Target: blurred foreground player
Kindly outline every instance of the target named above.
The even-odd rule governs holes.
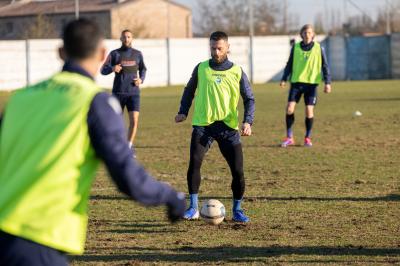
[[[185,201],[183,194],[175,191],[168,185],[154,180],[132,157],[132,152],[127,141],[119,103],[114,97],[100,91],[93,80],[105,56],[102,35],[97,25],[87,20],[79,19],[68,24],[63,33],[63,46],[60,50],[60,56],[65,62],[62,71],[42,82],[18,91],[9,99],[1,120],[0,133],[0,265],[55,266],[68,264],[66,253],[83,254],[88,220],[87,213],[90,189],[98,164],[103,161],[118,188],[133,199],[147,206],[164,204],[168,206],[168,214],[171,221],[175,221],[184,215]]]

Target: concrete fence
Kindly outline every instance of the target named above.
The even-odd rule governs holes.
[[[400,34],[393,34],[392,36],[372,37],[353,37],[349,38],[317,36],[317,40],[326,48],[332,74],[334,80],[390,78],[400,78]],[[189,79],[194,67],[200,62],[209,58],[208,39],[204,38],[194,39],[140,39],[134,41],[134,47],[142,51],[148,70],[144,86],[160,86],[185,84]],[[0,90],[11,90],[40,81],[60,70],[62,62],[58,57],[58,48],[61,44],[61,40],[27,40],[25,41],[0,41]],[[254,83],[263,83],[280,79],[290,52],[290,36],[253,37],[252,52],[250,39],[246,37],[230,37],[230,59],[241,66]],[[97,81],[100,86],[108,88],[112,87],[113,73],[107,76],[97,75]],[[121,42],[114,40],[106,40],[106,47],[110,51],[119,47]]]

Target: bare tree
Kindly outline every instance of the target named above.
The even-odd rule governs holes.
[[[229,34],[239,36],[249,34],[249,10],[248,1],[240,0],[198,0],[197,4],[200,15],[200,19],[194,22],[197,24],[199,30],[198,35],[201,36],[208,36],[212,31],[221,30],[225,31]],[[273,0],[259,0],[253,1],[254,7],[254,29],[256,35],[277,34],[281,32],[281,28],[277,27],[276,17],[280,9]]]
[[[315,18],[314,23],[314,30],[316,34],[321,34],[325,33],[323,23],[323,17],[322,13],[318,13]]]
[[[47,16],[43,14],[38,14],[33,23],[29,26],[23,34],[24,38],[27,39],[42,39],[55,38],[53,37],[58,35],[55,29],[53,21]]]
[[[378,13],[378,18],[376,23],[377,29],[378,31],[383,33],[386,32],[387,23],[387,19],[389,19],[389,25],[391,32],[400,32],[400,3],[396,3],[390,2],[392,3],[389,7],[388,12],[389,10],[388,14],[387,14],[385,9],[380,9]]]

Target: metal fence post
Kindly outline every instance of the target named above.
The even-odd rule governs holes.
[[[170,56],[171,58],[170,51],[170,38],[167,38],[166,41],[167,63],[167,86],[170,86],[171,84],[171,60]]]
[[[29,41],[27,38],[25,41],[25,48],[26,66],[26,86],[29,86],[30,84],[30,48]]]

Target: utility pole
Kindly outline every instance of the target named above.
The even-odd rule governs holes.
[[[79,0],[75,0],[75,18],[78,19],[79,19]]]
[[[254,62],[253,61],[253,46],[254,28],[254,15],[253,4],[253,0],[248,0],[249,10],[249,36],[250,44],[249,59],[250,77],[250,82],[252,83],[254,82],[253,77],[254,72],[253,69]]]
[[[386,34],[389,35],[391,34],[391,26],[390,15],[389,0],[384,1],[386,2]]]
[[[287,34],[288,28],[288,9],[287,0],[284,0],[284,5],[283,10],[284,8],[283,12],[284,10],[283,17],[283,33],[286,34]]]
[[[170,36],[170,17],[171,19],[170,12],[170,1],[168,0],[166,2],[167,7],[166,8],[166,13],[167,19],[166,28],[166,33],[167,37],[166,40],[167,58],[167,85],[170,86],[171,84],[171,61]]]

